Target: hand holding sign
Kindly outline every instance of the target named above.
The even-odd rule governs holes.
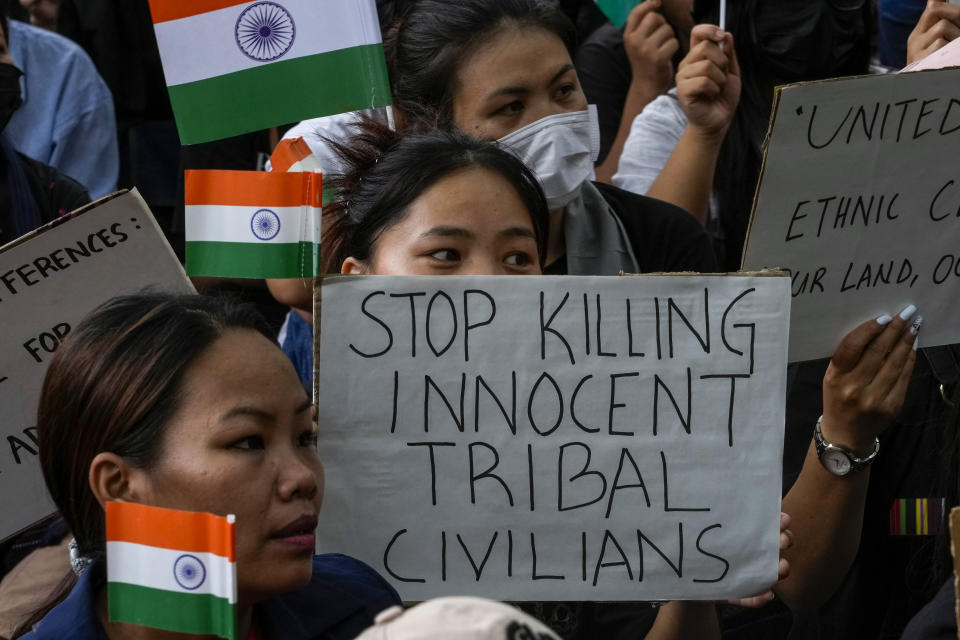
[[[842,445],[864,456],[868,455],[873,448],[875,439],[891,422],[902,407],[916,357],[915,345],[922,318],[915,315],[917,309],[911,305],[892,319],[887,315],[863,323],[848,334],[837,348],[823,381],[824,416],[821,425],[825,440]]]
[[[781,553],[779,561],[778,572],[778,582],[783,580],[789,576],[790,570],[790,565],[788,560],[784,557],[783,552],[788,550],[793,547],[793,534],[790,529],[791,519],[789,515],[785,513],[780,513],[780,536],[779,540]],[[774,599],[775,595],[772,588],[756,596],[731,600],[728,603],[747,608],[758,608],[763,606]]]
[[[691,50],[680,64],[676,78],[677,94],[681,106],[689,121],[689,128],[708,137],[722,139],[729,127],[740,98],[741,85],[740,72],[732,35],[712,25],[697,25],[691,33]]]
[[[911,64],[926,57],[960,36],[960,7],[949,3],[944,0],[934,0],[928,3],[916,26],[909,36],[907,44],[907,63]]]

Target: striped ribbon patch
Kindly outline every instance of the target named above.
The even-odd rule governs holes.
[[[946,504],[944,498],[902,498],[894,501],[891,507],[889,516],[890,530],[891,535],[900,536],[935,535],[939,533],[944,525]]]

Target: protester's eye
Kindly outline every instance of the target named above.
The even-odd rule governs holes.
[[[234,442],[231,446],[231,448],[250,451],[257,450],[261,450],[265,448],[265,443],[262,437],[254,435],[245,437]]]
[[[523,267],[528,266],[534,262],[532,256],[525,252],[513,252],[505,257],[504,262],[506,264],[513,267]]]
[[[432,252],[428,254],[433,259],[444,262],[455,262],[460,260],[460,253],[454,249],[444,248]]]
[[[577,89],[577,85],[573,83],[567,83],[562,85],[557,89],[556,93],[557,99],[562,101],[570,98],[576,93]]]
[[[299,444],[303,447],[316,448],[318,441],[318,432],[312,428],[310,428],[301,433],[299,439]]]
[[[499,108],[495,113],[497,115],[509,115],[507,116],[517,115],[523,112],[524,108],[524,104],[519,100],[515,100]]]

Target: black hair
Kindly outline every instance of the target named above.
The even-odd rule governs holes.
[[[573,24],[557,6],[544,0],[410,0],[396,14],[392,24],[383,34],[384,47],[391,81],[393,103],[407,126],[452,128],[453,114],[452,106],[458,68],[467,56],[504,27],[538,27],[555,34],[562,40],[572,56],[576,45],[576,33]]]
[[[45,375],[38,406],[37,426],[39,445],[39,460],[49,493],[74,536],[82,556],[97,559],[105,555],[105,516],[90,486],[88,476],[92,460],[99,452],[112,452],[139,468],[149,468],[159,457],[163,435],[182,398],[181,380],[189,367],[204,351],[229,329],[255,330],[275,345],[275,335],[254,307],[229,298],[154,292],[116,297],[97,308],[74,328],[57,351]],[[52,597],[21,626],[14,637],[26,632],[69,593],[75,578],[71,572]]]
[[[369,260],[376,242],[382,232],[403,218],[409,205],[422,193],[439,180],[461,169],[482,168],[491,170],[504,178],[513,188],[529,212],[537,244],[540,264],[545,260],[549,213],[542,191],[535,177],[519,159],[493,142],[481,141],[456,132],[436,130],[403,136],[372,120],[366,120],[356,125],[356,135],[342,144],[328,141],[340,156],[345,167],[342,174],[331,178],[338,198],[324,209],[324,243],[325,269],[326,273],[339,273],[343,263],[349,256],[361,261]]]
[[[788,12],[797,5],[818,2],[833,4],[835,0],[728,0],[726,26],[733,35],[741,73],[742,85],[740,101],[720,152],[713,187],[717,197],[720,221],[726,243],[719,261],[721,267],[733,272],[739,268],[762,161],[762,143],[770,120],[774,87],[779,84],[866,73],[869,67],[871,3],[864,0],[858,14],[863,16],[863,30],[852,39],[850,54],[805,74],[779,78],[770,68],[768,56],[758,40],[763,37],[763,26],[758,25],[758,14],[775,11]],[[695,4],[694,17],[697,23],[718,24],[718,10],[716,2],[701,2]]]

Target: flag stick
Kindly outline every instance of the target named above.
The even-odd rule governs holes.
[[[319,388],[319,359],[321,332],[321,322],[320,324],[322,301],[322,287],[323,277],[320,275],[313,279],[313,385],[313,402],[314,408],[318,408]]]
[[[726,31],[726,0],[720,0],[719,29]]]

